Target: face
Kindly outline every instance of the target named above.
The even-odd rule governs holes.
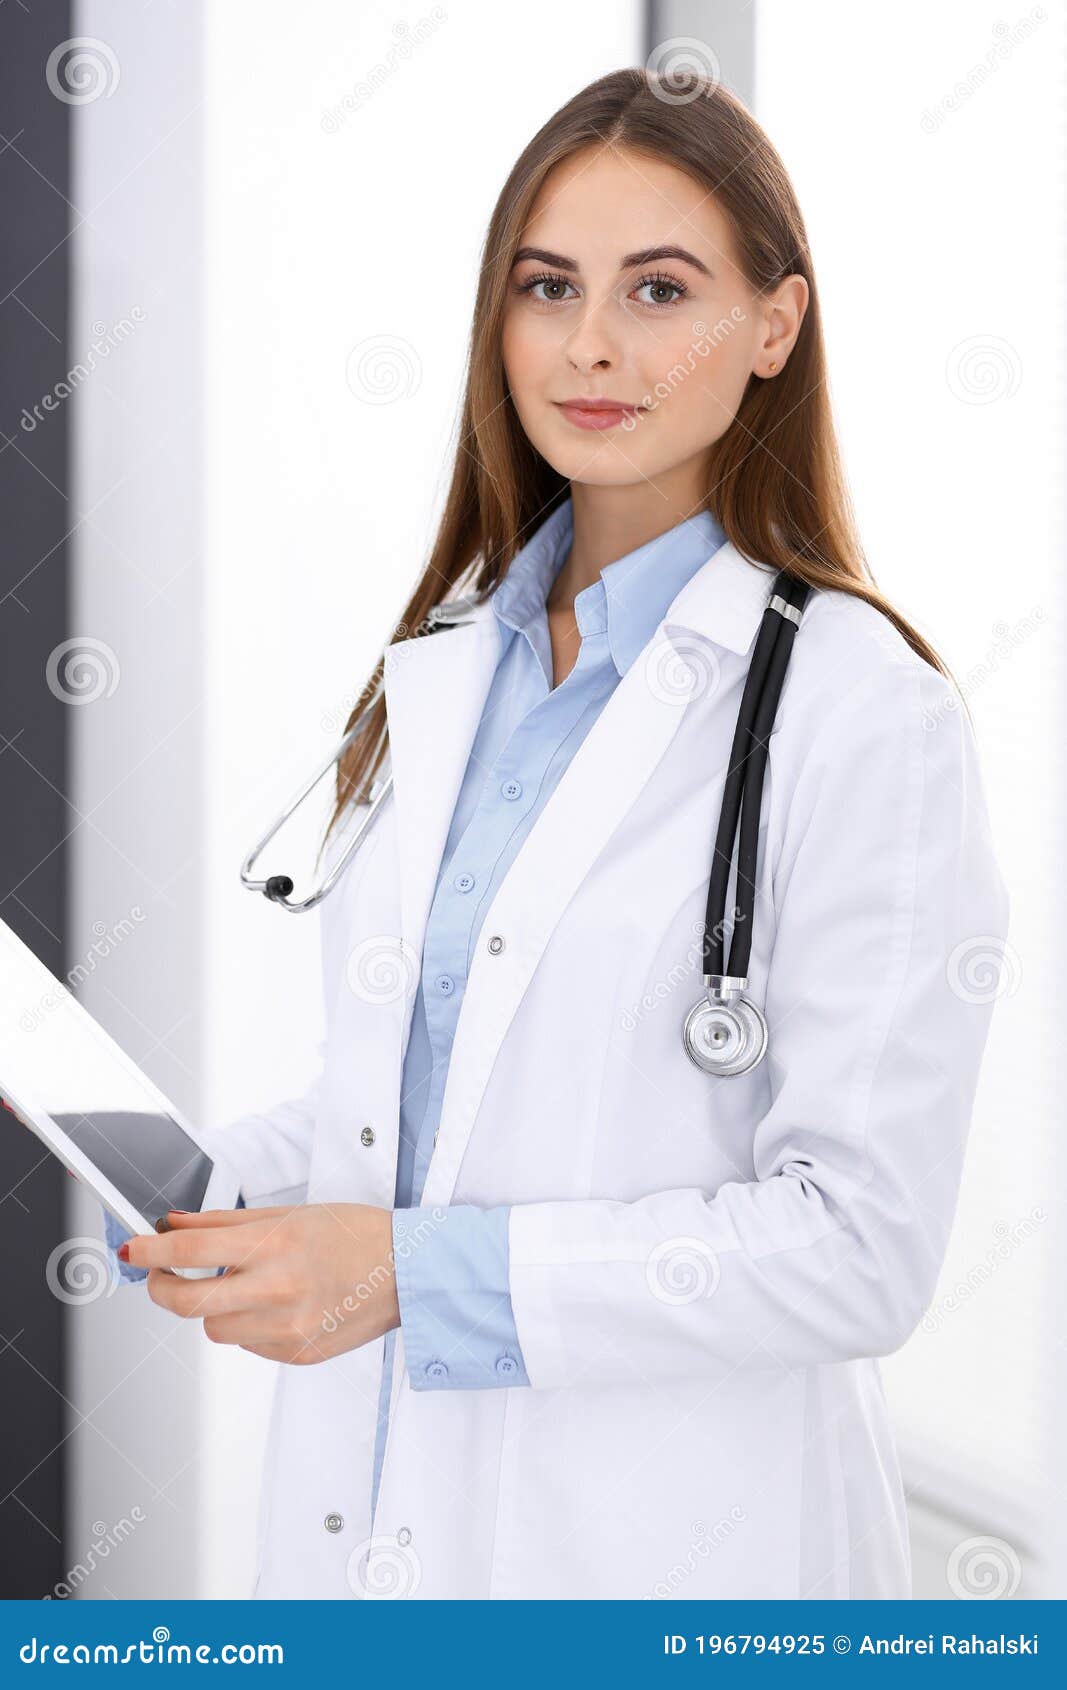
[[[710,195],[676,167],[633,152],[597,147],[574,155],[555,167],[542,186],[523,234],[509,283],[501,346],[509,389],[523,428],[538,452],[570,481],[605,486],[654,480],[689,465],[697,484],[710,468],[713,444],[728,430],[752,372],[773,378],[771,360],[782,370],[799,328],[808,291],[802,277],[787,277],[770,296],[755,293],[738,268],[728,222]],[[607,408],[589,410],[574,401],[607,400]]]

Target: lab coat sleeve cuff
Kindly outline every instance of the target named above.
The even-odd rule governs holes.
[[[115,1277],[121,1282],[132,1283],[141,1282],[147,1278],[147,1269],[136,1267],[120,1260],[115,1253],[120,1245],[133,1235],[116,1220],[107,1209],[102,1209],[107,1247],[111,1254],[112,1265]]]
[[[118,1246],[134,1236],[115,1219],[108,1210],[102,1208],[104,1222],[106,1243],[112,1259],[112,1265],[119,1281],[127,1283],[136,1283],[144,1281],[147,1277],[148,1270],[122,1261],[117,1255]],[[238,1193],[235,1202],[227,1206],[242,1208],[246,1207],[243,1197]],[[204,1196],[210,1195],[211,1190],[210,1181]],[[219,1275],[226,1270],[219,1268]],[[210,1205],[203,1206],[221,1206],[217,1204]]]
[[[513,1314],[509,1286],[508,1207],[484,1210],[468,1205],[444,1209],[397,1209],[393,1216],[393,1248],[404,1351],[411,1385],[414,1390],[496,1388],[529,1385]]]

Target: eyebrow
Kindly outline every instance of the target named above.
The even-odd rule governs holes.
[[[661,245],[625,255],[620,264],[620,269],[625,270],[662,260],[672,259],[684,261],[703,274],[713,279],[712,273],[704,263],[688,250],[676,245]],[[578,272],[580,268],[577,260],[536,247],[524,246],[519,248],[515,255],[514,263],[529,259],[552,265],[558,269]]]

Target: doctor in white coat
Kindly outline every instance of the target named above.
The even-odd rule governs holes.
[[[811,259],[799,210],[777,153],[739,101],[708,83],[684,100],[643,70],[622,70],[584,90],[545,125],[511,172],[491,222],[479,284],[461,441],[436,546],[380,666],[385,692],[340,774],[330,864],[366,810],[371,774],[392,773],[394,790],[320,913],[327,1030],[321,1072],[306,1096],[215,1130],[208,1208],[126,1248],[157,1303],[280,1365],[264,1475],[258,1597],[897,1597],[911,1594],[904,1498],[877,1360],[905,1343],[933,1295],[951,1224],[1008,919],[972,730],[952,680],[866,573],[841,491]],[[702,985],[701,934],[715,832],[741,691],[775,571],[784,567],[811,586],[774,725],[762,802],[748,990],[770,1027],[766,1059],[741,1076],[708,1076],[686,1057],[680,1028]],[[427,1028],[449,1030],[432,1061],[442,1085],[408,1204],[397,1202],[406,1059]],[[545,754],[546,723],[596,675],[579,714]],[[458,624],[427,633],[428,611],[459,596],[468,606]],[[872,390],[896,327],[871,321]],[[515,652],[524,653],[522,710],[500,685]],[[465,939],[455,969],[442,973],[439,949],[449,931]],[[227,1269],[209,1281],[161,1272],[186,1263]],[[907,443],[891,468],[906,498]]]

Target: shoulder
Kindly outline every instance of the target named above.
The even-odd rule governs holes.
[[[954,682],[913,649],[904,635],[880,609],[854,594],[843,590],[818,589],[812,591],[793,645],[787,679],[795,710],[807,716],[809,731],[817,720],[834,719],[841,729],[850,717],[863,708],[872,709],[887,731],[928,727],[930,720],[962,710],[962,701]]]

